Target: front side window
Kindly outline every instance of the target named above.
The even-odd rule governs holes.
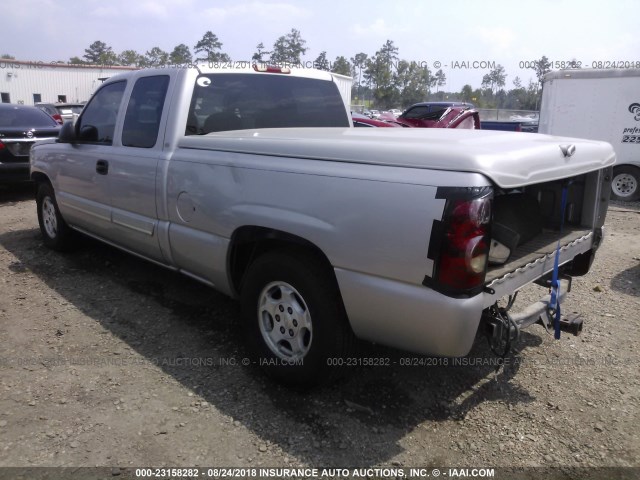
[[[124,80],[106,85],[96,92],[84,110],[83,114],[79,118],[76,126],[79,140],[84,141],[100,143],[111,144],[114,135],[115,125],[126,83]]]
[[[320,127],[350,127],[345,107],[337,86],[331,81],[270,74],[234,74],[209,74],[199,76],[196,80],[185,131],[186,135],[204,134],[220,131],[266,128]]]
[[[157,76],[145,77],[138,79],[133,89],[126,112],[122,135],[122,145],[127,146],[145,148],[152,148],[156,143],[164,104],[170,76],[164,75]]]

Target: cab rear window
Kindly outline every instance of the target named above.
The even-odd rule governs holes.
[[[196,80],[185,131],[185,135],[202,135],[213,132],[235,130],[266,128],[318,127],[350,127],[349,120],[337,86],[332,81],[276,75],[244,74],[209,74],[199,76]]]

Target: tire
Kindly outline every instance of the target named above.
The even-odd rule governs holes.
[[[71,251],[76,245],[76,234],[66,223],[60,213],[52,186],[47,183],[41,183],[38,187],[36,197],[37,211],[38,221],[44,245],[49,248],[58,251]]]
[[[615,200],[626,201],[634,201],[640,198],[640,168],[629,165],[624,165],[614,168],[614,170],[611,188],[612,189],[611,198]]]
[[[328,268],[320,261],[310,255],[279,251],[265,254],[257,259],[248,269],[241,292],[241,304],[244,329],[254,361],[271,377],[284,384],[301,387],[310,387],[332,380],[340,369],[335,365],[343,363],[333,359],[342,359],[351,348],[353,336],[335,279]]]

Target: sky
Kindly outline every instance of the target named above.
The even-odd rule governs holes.
[[[574,0],[539,0],[526,2],[499,0],[322,0],[256,0],[244,2],[240,0],[3,0],[2,27],[0,31],[0,54],[8,53],[19,60],[51,62],[83,55],[86,48],[96,40],[103,41],[117,53],[130,48],[142,54],[156,46],[168,52],[182,42],[191,48],[210,30],[223,42],[222,50],[235,61],[249,61],[261,41],[268,51],[277,38],[288,33],[294,28],[300,31],[308,49],[303,60],[311,62],[324,50],[331,61],[340,55],[349,59],[361,51],[373,56],[389,39],[399,48],[399,58],[428,65],[431,70],[442,69],[448,79],[444,91],[459,91],[465,83],[479,88],[483,76],[495,65],[504,65],[507,75],[506,88],[512,88],[516,75],[526,85],[536,74],[524,67],[545,55],[559,66],[574,59],[588,69],[600,62],[622,62],[622,68],[636,62],[640,68],[640,38],[637,0],[582,1]]]

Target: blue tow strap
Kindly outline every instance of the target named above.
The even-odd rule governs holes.
[[[563,185],[561,203],[560,234],[555,255],[554,266],[552,275],[551,288],[550,307],[555,311],[554,320],[554,335],[555,339],[560,339],[561,334],[560,325],[561,314],[560,299],[560,285],[558,280],[559,272],[560,243],[562,237],[568,191],[569,183]]]

